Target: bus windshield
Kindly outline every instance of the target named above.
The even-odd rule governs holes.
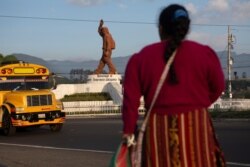
[[[40,77],[34,76],[36,77],[24,76],[26,77],[23,76],[19,77],[0,77],[0,91],[4,91],[19,90],[34,90],[45,89],[49,89],[49,86],[48,77],[44,77],[38,76]]]

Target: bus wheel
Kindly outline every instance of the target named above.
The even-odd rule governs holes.
[[[5,136],[14,135],[16,131],[16,127],[13,127],[11,121],[11,117],[7,110],[5,109],[3,109],[3,118],[2,123],[3,133]]]
[[[50,130],[53,132],[59,132],[62,128],[63,124],[51,124],[50,126]]]

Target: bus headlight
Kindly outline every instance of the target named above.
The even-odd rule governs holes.
[[[25,115],[22,115],[21,118],[23,121],[26,121],[27,119]]]
[[[16,107],[15,109],[16,113],[20,112],[24,112],[24,108],[22,107]]]

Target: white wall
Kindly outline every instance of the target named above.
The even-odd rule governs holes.
[[[109,83],[105,85],[104,90],[106,92],[108,92],[114,101],[115,104],[117,104],[121,105],[122,103],[123,96],[122,91],[122,85],[118,83]]]
[[[69,95],[77,93],[103,92],[108,92],[111,96],[114,101],[115,104],[121,104],[122,102],[122,85],[116,82],[111,82],[109,83],[96,83],[78,84],[59,84],[57,87],[57,89],[53,90],[57,99],[62,99],[65,95]]]
[[[100,84],[96,84],[92,83],[94,84],[61,84],[57,85],[57,89],[53,90],[53,91],[55,94],[57,99],[61,99],[62,98],[66,95],[69,95],[77,93],[81,93],[96,92],[103,92],[104,86],[106,85]]]

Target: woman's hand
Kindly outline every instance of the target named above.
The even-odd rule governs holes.
[[[135,135],[133,134],[124,134],[123,133],[122,138],[124,142],[127,146],[128,147],[132,146],[136,144],[135,137]]]

